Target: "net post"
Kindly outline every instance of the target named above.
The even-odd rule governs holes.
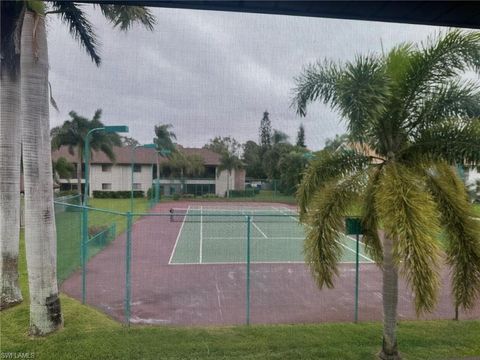
[[[88,228],[88,208],[84,205],[82,205],[82,221],[81,244],[81,254],[82,276],[82,304],[86,304],[86,270],[87,260]]]
[[[355,315],[354,322],[357,323],[358,321],[358,310],[359,290],[359,234],[357,231],[356,238],[356,260],[355,281]]]
[[[126,283],[125,290],[125,302],[124,306],[125,314],[125,320],[127,325],[130,326],[131,302],[131,248],[132,226],[132,215],[131,211],[126,213],[127,229],[126,245],[125,264],[125,285]]]
[[[249,214],[247,217],[246,215],[247,227],[247,231],[246,254],[246,325],[250,325],[250,256],[251,234],[251,217]]]

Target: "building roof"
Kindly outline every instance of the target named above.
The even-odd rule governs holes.
[[[103,3],[110,3],[134,5],[142,5],[152,7],[163,7],[208,10],[260,13],[315,17],[337,18],[344,19],[395,22],[442,26],[447,26],[471,28],[480,28],[480,23],[478,19],[480,15],[480,2],[476,1],[350,1],[314,1],[310,0],[250,1],[228,0],[230,1],[207,0],[101,0]],[[83,2],[98,3],[100,0],[79,0]]]
[[[113,148],[116,158],[113,163],[102,151],[93,151],[91,162],[93,164],[131,164],[132,147],[128,146],[123,147],[115,147]],[[204,165],[217,166],[220,164],[220,155],[208,149],[198,148],[185,148],[181,146],[177,146],[179,150],[188,155],[197,155],[203,158],[204,162]],[[155,155],[157,150],[139,147],[135,151],[135,164],[156,164],[157,160]],[[78,157],[75,150],[73,156],[68,150],[68,146],[62,146],[61,148],[52,152],[52,160],[56,161],[61,157],[66,158],[70,163],[78,163]],[[159,157],[159,162],[161,163],[169,161],[165,158]]]

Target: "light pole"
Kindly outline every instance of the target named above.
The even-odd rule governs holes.
[[[133,208],[134,188],[133,189],[134,182],[134,175],[135,155],[135,150],[140,147],[147,148],[154,148],[157,146],[153,143],[151,144],[138,145],[132,146],[131,163],[131,187],[130,206],[132,214],[133,212]]]
[[[129,130],[127,126],[123,126],[107,126],[91,129],[87,134],[85,138],[84,154],[85,170],[85,183],[83,204],[82,213],[82,229],[81,233],[82,237],[81,251],[82,273],[82,303],[85,303],[86,299],[86,266],[88,258],[88,249],[87,245],[88,241],[88,228],[89,230],[88,221],[88,211],[87,207],[88,203],[89,175],[89,160],[90,150],[89,143],[91,134],[96,131],[104,131],[109,133],[118,132],[128,132]]]
[[[112,133],[117,132],[126,133],[130,132],[128,126],[120,125],[116,125],[112,126],[106,126],[98,128],[91,129],[87,134],[85,138],[84,153],[85,175],[84,200],[83,201],[85,207],[88,203],[89,189],[89,167],[90,145],[89,143],[91,134],[96,131],[104,131],[108,133]]]

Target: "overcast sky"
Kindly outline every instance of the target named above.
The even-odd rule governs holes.
[[[101,41],[102,64],[97,68],[85,52],[68,32],[68,28],[54,16],[49,15],[48,32],[50,64],[50,80],[60,113],[51,108],[51,127],[58,125],[67,119],[70,110],[91,118],[98,107],[103,109],[103,121],[107,124],[127,124],[130,128],[130,134],[144,144],[152,141],[154,124],[172,123],[180,145],[199,148],[216,135],[225,136],[231,135],[241,142],[251,139],[258,142],[258,127],[264,111],[268,109],[273,128],[285,131],[294,142],[298,127],[302,121],[306,129],[307,145],[314,150],[321,148],[326,138],[343,132],[344,127],[340,117],[321,104],[311,106],[305,119],[298,117],[290,106],[295,77],[301,72],[302,66],[323,58],[339,61],[351,60],[357,54],[386,50],[403,41],[421,41],[438,31],[439,27],[274,15],[231,13],[210,11],[163,9],[152,9],[158,21],[153,33],[138,26],[125,33],[114,29],[103,18],[98,10],[92,10],[90,5],[84,5]]]

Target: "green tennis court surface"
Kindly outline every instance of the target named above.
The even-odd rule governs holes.
[[[251,208],[223,209],[203,207],[190,207],[182,212],[174,214],[171,219],[181,224],[169,264],[205,264],[246,263],[248,226],[246,217],[250,215],[250,261],[260,263],[273,263],[304,262],[303,247],[305,232],[303,225],[299,224],[297,214],[290,209],[278,207],[264,208]],[[339,241],[344,249],[342,262],[355,262],[356,242],[354,238],[343,235]],[[364,244],[360,243],[359,262],[369,263],[373,262],[365,252]]]

